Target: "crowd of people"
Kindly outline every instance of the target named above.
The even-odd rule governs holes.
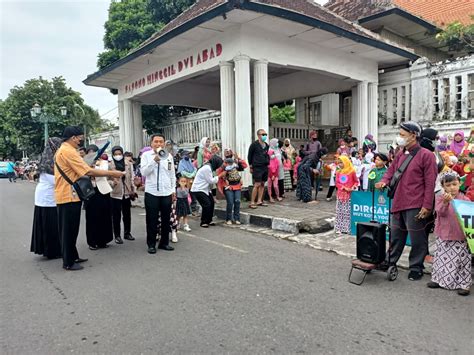
[[[35,193],[35,210],[31,251],[52,258],[62,257],[64,269],[78,271],[85,260],[80,258],[75,245],[79,228],[81,209],[84,204],[87,242],[91,250],[105,248],[113,239],[118,244],[134,240],[131,231],[131,201],[137,197],[137,188],[143,189],[146,214],[146,228],[148,253],[153,254],[159,249],[172,251],[171,242],[178,242],[177,230],[191,231],[188,220],[201,207],[200,227],[207,228],[214,226],[213,218],[217,192],[224,196],[227,203],[225,224],[240,224],[240,210],[242,195],[242,173],[248,168],[253,180],[253,186],[249,198],[249,208],[255,209],[282,201],[286,193],[295,190],[297,198],[304,203],[319,203],[317,198],[321,188],[323,175],[327,171],[330,177],[326,200],[330,201],[336,190],[336,234],[350,233],[352,192],[381,190],[389,187],[392,192],[392,244],[384,267],[396,264],[405,246],[408,232],[412,243],[409,278],[415,280],[422,279],[424,258],[428,253],[428,234],[434,229],[439,239],[431,287],[456,288],[468,293],[471,281],[470,277],[471,257],[459,226],[450,223],[450,229],[441,227],[448,224],[442,220],[454,213],[450,204],[453,198],[474,200],[474,128],[466,140],[462,132],[457,132],[452,139],[438,136],[438,132],[430,128],[424,130],[416,122],[405,122],[400,127],[400,133],[388,155],[378,152],[376,140],[369,133],[360,144],[349,129],[340,141],[334,159],[328,161],[328,151],[320,142],[316,131],[310,132],[310,141],[296,149],[289,139],[270,139],[264,129],[257,130],[257,139],[249,148],[246,161],[230,147],[222,149],[205,136],[194,151],[178,150],[175,144],[160,134],[151,135],[150,145],[142,149],[137,161],[120,146],[113,147],[110,158],[105,154],[88,160],[100,150],[94,145],[83,148],[83,134],[79,127],[66,127],[62,139],[51,137],[38,165],[39,182]],[[84,175],[91,178],[95,193],[83,203],[72,184]],[[459,277],[446,282],[446,264],[450,262],[459,272]],[[450,261],[439,259],[440,253],[452,255]],[[125,229],[122,238],[121,223]]]

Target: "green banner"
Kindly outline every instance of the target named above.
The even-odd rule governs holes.
[[[458,218],[458,220],[464,232],[466,233],[467,239],[471,253],[474,253],[474,202],[465,201],[456,199],[451,202],[453,202],[453,206]]]

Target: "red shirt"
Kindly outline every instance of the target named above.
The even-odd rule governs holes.
[[[410,149],[409,151],[405,149],[400,151],[381,180],[388,186],[392,177],[396,171],[402,164],[409,155],[412,150],[418,147],[420,149],[412,160],[403,174],[398,184],[397,189],[392,204],[391,212],[394,213],[406,210],[422,208],[423,207],[432,211],[434,202],[434,195],[436,180],[438,173],[435,155],[427,149],[421,147],[417,144]]]

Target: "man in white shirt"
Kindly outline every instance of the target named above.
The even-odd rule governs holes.
[[[170,219],[173,201],[176,199],[176,179],[174,163],[171,153],[165,158],[160,158],[158,151],[165,148],[165,137],[159,133],[151,136],[151,144],[152,150],[144,153],[141,158],[141,174],[146,177],[145,188],[145,199],[146,219],[147,237],[148,253],[152,254],[156,254],[156,238],[158,230],[158,219],[161,215],[161,236],[158,249],[170,251],[175,249],[169,245]]]

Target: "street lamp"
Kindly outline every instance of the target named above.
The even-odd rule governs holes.
[[[74,102],[74,107],[75,107],[79,108],[82,112],[84,121],[83,120],[83,124],[84,138],[85,142],[87,142],[86,125],[85,118],[86,114],[84,108],[80,105],[78,103]]]
[[[45,146],[47,146],[48,142],[49,135],[48,130],[48,123],[57,121],[57,118],[55,116],[49,115],[45,113],[42,113],[42,109],[40,105],[36,102],[33,107],[30,109],[30,113],[32,118],[37,118],[40,122],[44,124],[44,138]],[[60,112],[62,116],[66,116],[67,114],[67,109],[64,105],[60,108]]]

